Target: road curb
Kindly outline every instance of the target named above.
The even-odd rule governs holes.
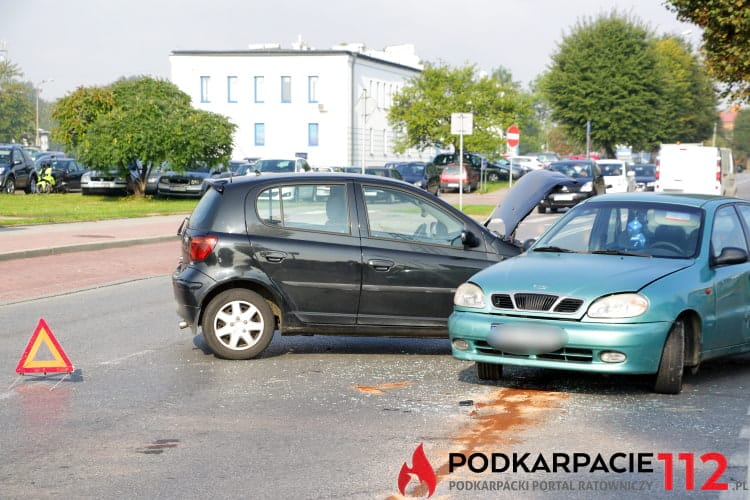
[[[28,249],[4,253],[0,253],[0,261],[47,256],[57,255],[90,250],[99,250],[113,248],[118,248],[146,244],[157,243],[171,241],[179,241],[178,237],[174,235],[152,236],[151,237],[124,239],[118,239],[110,241],[91,242],[51,247]]]

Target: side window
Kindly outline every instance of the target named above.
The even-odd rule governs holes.
[[[429,243],[449,246],[462,247],[460,236],[463,229],[463,223],[450,214],[445,212],[433,204],[404,192],[378,186],[362,185],[367,213],[369,234],[374,238],[394,239],[419,243]]]
[[[349,234],[349,227],[348,206],[345,185],[300,184],[294,185],[277,186],[265,190],[259,194],[256,204],[258,216],[265,223],[270,225],[288,228]]]
[[[748,250],[744,233],[739,219],[733,206],[723,206],[715,214],[711,237],[711,248],[712,256],[716,257],[720,255],[722,250],[727,247],[733,247],[740,248],[746,251]]]

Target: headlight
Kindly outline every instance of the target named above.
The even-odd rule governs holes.
[[[584,184],[580,189],[581,192],[591,192],[593,189],[593,184],[592,182],[588,182]]]
[[[418,187],[422,187],[423,183],[423,181],[421,180],[414,182],[413,185]]]
[[[471,283],[464,283],[457,288],[454,297],[454,305],[473,308],[485,308],[485,301],[483,292],[480,287]]]
[[[91,178],[91,174],[89,173],[84,173],[81,177],[81,181],[84,182],[89,182]]]
[[[649,303],[647,298],[642,295],[635,293],[624,293],[603,297],[598,299],[589,307],[588,314],[590,318],[629,318],[638,316],[643,314],[649,309]]]
[[[9,169],[9,167],[0,166],[0,175],[1,175],[6,173],[6,169]]]

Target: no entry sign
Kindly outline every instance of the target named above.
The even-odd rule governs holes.
[[[519,128],[515,125],[511,125],[507,130],[506,135],[507,145],[510,147],[515,147],[519,144],[520,138],[520,132]]]

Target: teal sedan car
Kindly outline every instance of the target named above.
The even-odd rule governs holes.
[[[696,369],[703,360],[750,351],[750,201],[714,196],[653,193],[604,194],[587,200],[568,211],[521,254],[480,271],[456,289],[449,328],[453,357],[476,362],[478,378],[489,380],[502,378],[503,365],[523,366],[618,374],[653,374],[655,392],[673,394],[681,392],[684,369]]]

